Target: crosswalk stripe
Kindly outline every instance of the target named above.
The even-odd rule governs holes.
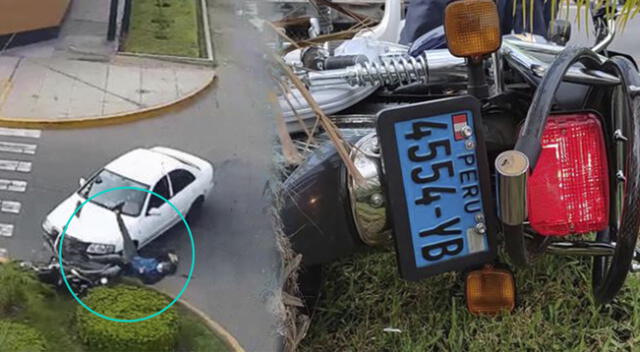
[[[14,214],[19,214],[21,209],[21,203],[17,201],[13,201],[3,200],[0,204],[0,211],[2,212]]]
[[[9,171],[16,172],[29,173],[31,170],[32,162],[27,161],[1,159],[0,160],[0,171]]]
[[[0,179],[0,190],[16,192],[25,192],[27,186],[27,182],[26,181],[18,180]]]
[[[8,142],[0,141],[0,152],[5,152],[18,153],[34,155],[36,151],[37,145],[33,144],[22,143]]]
[[[0,141],[0,152],[4,152],[33,155],[36,153],[37,145],[26,143]],[[4,159],[0,159],[0,171],[4,171],[28,173],[32,170],[32,163],[29,161]],[[41,130],[23,129],[17,129],[0,127],[0,136],[27,138],[31,138],[36,139],[41,137]],[[19,192],[25,192],[27,187],[27,182],[22,180],[0,179],[0,191]],[[0,212],[14,214],[19,214],[21,210],[21,204],[19,201],[7,200],[0,200]],[[0,223],[0,237],[12,237],[14,230],[14,224]]]
[[[0,223],[0,236],[3,237],[12,237],[13,235],[14,225],[12,224],[8,224]]]
[[[0,136],[25,137],[23,138],[40,138],[41,134],[41,130],[29,129],[19,129],[0,127]]]

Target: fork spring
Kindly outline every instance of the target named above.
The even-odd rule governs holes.
[[[407,57],[383,58],[378,62],[368,62],[355,65],[350,71],[348,79],[349,83],[354,86],[379,85],[399,85],[401,86],[416,82],[426,82],[428,77],[428,69],[426,53],[416,57]]]

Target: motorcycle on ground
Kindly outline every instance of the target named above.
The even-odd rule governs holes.
[[[513,273],[498,266],[497,251],[502,247],[514,265],[524,267],[543,254],[592,256],[592,294],[599,305],[609,303],[621,289],[629,272],[640,269],[640,253],[636,248],[640,219],[640,75],[632,57],[606,49],[616,35],[615,19],[605,16],[610,12],[592,7],[592,17],[598,31],[597,42],[591,48],[564,46],[571,30],[556,27],[552,42],[536,36],[500,34],[497,8],[491,0],[461,0],[449,3],[439,35],[446,35],[447,49],[437,49],[439,33],[429,33],[409,47],[366,37],[318,48],[322,61],[342,64],[309,66],[317,60],[288,60],[328,112],[350,146],[350,158],[365,182],[350,175],[332,143],[324,143],[287,177],[282,187],[280,217],[294,250],[302,255],[303,275],[318,276],[322,265],[370,247],[395,247],[400,276],[411,281],[450,271],[466,272],[467,307],[474,313],[490,313],[515,307]],[[287,94],[284,110],[293,105],[299,116],[288,119],[289,131],[295,135],[312,125],[305,117],[304,104],[295,91]]]
[[[79,296],[83,295],[90,289],[94,287],[107,285],[121,276],[122,268],[118,265],[112,264],[96,265],[92,265],[86,262],[66,262],[63,266],[66,279],[69,285],[75,294]],[[41,282],[54,286],[60,289],[64,289],[65,285],[61,272],[60,264],[56,256],[52,256],[49,262],[45,264],[29,262],[21,262],[20,266],[25,269],[33,271]]]
[[[63,240],[61,234],[52,237],[45,233],[44,238],[52,254],[48,263],[19,262],[22,268],[33,271],[40,281],[64,290],[67,285],[78,296],[84,295],[89,289],[99,286],[103,286],[116,282],[124,276],[136,277],[146,284],[152,284],[158,282],[166,276],[174,274],[177,270],[178,260],[177,255],[171,252],[156,258],[147,258],[139,255],[138,250],[130,235],[122,218],[121,212],[124,202],[113,208],[123,241],[123,249],[122,253],[99,255],[91,255],[86,253],[87,244],[70,237]]]

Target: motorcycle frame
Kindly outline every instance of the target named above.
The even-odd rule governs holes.
[[[494,92],[503,93],[502,70],[499,59],[503,58],[509,67],[521,73],[523,78],[531,84],[534,88],[541,84],[543,78],[555,60],[567,48],[554,45],[524,41],[519,39],[506,37],[503,41],[500,50],[492,56],[492,65]],[[609,30],[606,36],[591,48],[575,49],[581,52],[579,58],[569,64],[559,81],[582,84],[598,87],[613,87],[622,83],[619,77],[599,69],[601,65],[609,58],[594,51],[603,51],[610,43],[615,35],[615,21],[607,21]],[[604,244],[600,242],[586,241],[549,241],[539,244],[551,254],[579,256],[614,256],[616,243]],[[429,64],[429,82],[443,82],[452,78],[452,71],[458,81],[464,74],[461,59],[454,57],[446,50],[433,50],[426,53],[427,60]],[[321,72],[308,76],[311,82],[333,84],[336,79],[344,78],[349,69],[342,69],[331,73],[331,82]],[[508,206],[525,206],[520,204],[516,204],[516,200],[503,199],[502,203]],[[633,259],[640,261],[640,252],[637,252]],[[545,61],[539,57],[547,55],[551,60]],[[640,265],[634,265],[633,270],[640,270]],[[433,60],[437,63],[432,67]],[[527,237],[532,238],[530,232]]]

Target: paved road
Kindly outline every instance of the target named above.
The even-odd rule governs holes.
[[[279,346],[276,317],[268,310],[271,289],[276,286],[280,263],[268,212],[270,204],[263,196],[271,165],[272,120],[267,111],[266,86],[258,50],[257,35],[248,33],[248,28],[233,16],[231,7],[216,5],[212,12],[218,59],[220,63],[218,84],[186,108],[166,114],[161,117],[118,126],[76,130],[49,130],[22,137],[20,130],[0,130],[0,201],[20,201],[20,214],[12,214],[16,209],[16,203],[0,202],[0,224],[14,225],[11,237],[0,237],[0,247],[5,247],[15,256],[35,258],[43,256],[40,225],[43,218],[50,210],[77,188],[79,178],[88,176],[114,158],[136,147],[161,145],[177,148],[208,159],[216,169],[216,187],[203,208],[205,212],[198,223],[191,224],[196,244],[196,265],[194,277],[184,297],[224,326],[250,351],[272,351]],[[149,251],[165,248],[176,248],[185,264],[190,263],[189,243],[184,227],[176,226],[160,239]],[[181,265],[179,274],[160,283],[161,288],[177,293],[185,281],[188,265]],[[0,234],[9,232],[9,228],[0,226]],[[21,143],[25,145],[12,145],[4,142]],[[11,184],[4,180],[21,180]]]

